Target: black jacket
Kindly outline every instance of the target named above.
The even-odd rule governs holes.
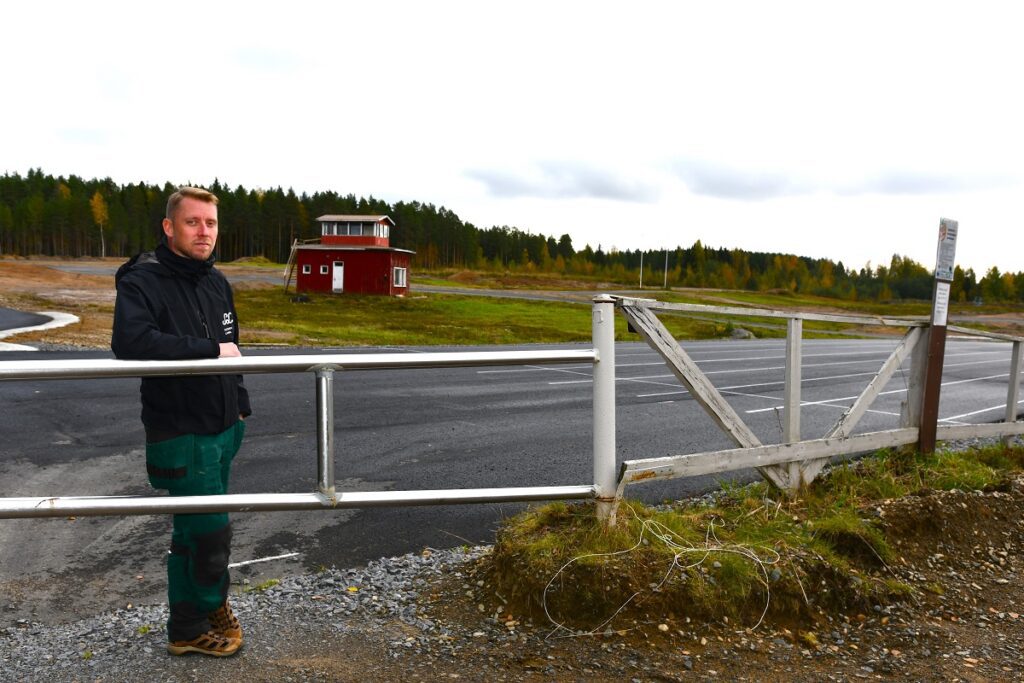
[[[222,274],[213,267],[213,259],[202,262],[177,255],[161,243],[155,251],[137,255],[119,268],[115,277],[117,292],[111,346],[116,358],[142,360],[180,360],[218,357],[220,342],[239,342],[238,324],[230,286]],[[214,434],[222,432],[251,411],[247,393],[240,374],[190,377],[142,378],[142,419],[150,441],[186,434]]]

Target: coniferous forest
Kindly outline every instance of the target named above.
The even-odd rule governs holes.
[[[318,237],[316,217],[325,214],[388,214],[397,224],[391,235],[391,246],[415,250],[414,267],[424,269],[462,268],[500,271],[550,273],[602,279],[629,285],[637,283],[642,256],[645,283],[657,287],[667,281],[669,286],[709,287],[813,294],[849,300],[879,301],[929,299],[933,290],[931,270],[908,258],[893,254],[890,264],[852,268],[840,262],[791,255],[706,247],[699,241],[667,251],[604,251],[600,245],[577,249],[568,235],[547,236],[508,226],[481,228],[460,219],[453,210],[415,201],[390,203],[328,191],[297,195],[293,190],[232,188],[215,181],[206,188],[218,195],[223,219],[218,251],[221,262],[259,255],[277,263],[287,260],[293,240]],[[103,256],[126,257],[155,245],[168,196],[175,190],[175,185],[117,184],[113,180],[52,176],[36,168],[23,176],[17,173],[0,176],[0,254],[17,256],[90,257]],[[954,301],[1024,302],[1024,272],[1002,273],[994,266],[979,277],[973,270],[957,267],[951,294]]]

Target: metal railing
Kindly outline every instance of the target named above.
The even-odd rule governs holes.
[[[227,374],[308,373],[315,374],[317,454],[317,490],[309,493],[232,494],[203,496],[0,497],[0,519],[100,515],[122,515],[334,509],[393,506],[533,501],[563,499],[598,499],[598,515],[607,516],[612,512],[617,481],[615,431],[614,301],[608,296],[594,298],[592,327],[594,348],[586,350],[532,350],[528,351],[336,354],[273,356],[249,356],[219,359],[178,361],[73,360],[0,362],[0,381],[186,376]],[[594,364],[593,409],[593,484],[578,485],[368,492],[340,492],[335,489],[333,381],[336,372],[382,369],[439,368],[576,363],[587,361]]]
[[[332,354],[265,356],[186,361],[66,360],[0,362],[0,381],[278,373],[314,373],[316,394],[317,490],[309,493],[237,494],[206,496],[125,496],[0,498],[0,519],[92,515],[112,515],[299,510],[578,499],[595,499],[599,518],[611,523],[626,484],[756,468],[784,490],[812,480],[831,456],[855,454],[917,442],[925,344],[918,342],[929,326],[924,321],[871,316],[815,314],[683,304],[602,295],[593,299],[593,349],[474,352]],[[577,363],[586,361],[593,363],[593,483],[580,485],[364,492],[338,492],[335,487],[333,381],[336,372],[368,370]],[[764,445],[760,442],[655,317],[644,314],[644,310],[683,313],[710,312],[734,316],[787,318],[787,335],[784,443]],[[738,449],[632,460],[616,465],[616,433],[614,323],[617,306],[667,362],[670,368],[714,419],[736,442]],[[801,337],[803,320],[909,327],[909,331],[856,401],[822,439],[802,439],[800,432]],[[998,424],[942,426],[937,429],[941,439],[992,436],[1008,438],[1024,433],[1024,422],[1015,419],[1024,354],[1021,337],[950,327],[957,332],[1012,342],[1005,421]],[[883,387],[907,358],[912,359],[907,402],[898,429],[853,435],[853,428]]]

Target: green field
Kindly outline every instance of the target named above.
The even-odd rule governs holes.
[[[406,297],[308,295],[308,303],[294,303],[291,297],[275,289],[237,291],[236,303],[243,326],[243,344],[270,343],[323,346],[398,345],[463,345],[584,342],[591,341],[591,310],[590,305],[441,294],[422,294]],[[727,336],[731,330],[727,323],[672,316],[665,316],[665,323],[675,336],[682,338],[703,339]],[[616,338],[638,340],[638,336],[627,333],[624,318],[616,319]]]
[[[848,301],[782,291],[760,292],[712,289],[613,289],[609,283],[563,277],[548,273],[496,273],[448,270],[423,272],[415,276],[412,295],[402,298],[372,296],[311,294],[305,303],[293,303],[292,296],[273,289],[246,289],[236,293],[238,308],[243,320],[243,342],[323,346],[439,345],[473,345],[584,342],[591,341],[591,308],[585,304],[462,295],[457,290],[489,289],[612,292],[670,302],[780,310],[872,314],[893,317],[928,316],[931,303],[922,301],[882,303]],[[717,313],[660,313],[660,319],[678,339],[708,339],[729,337],[736,328],[744,328],[760,338],[785,338],[785,320],[776,318],[722,315]],[[804,321],[803,330],[805,338],[886,333],[899,336],[903,329],[874,327],[869,329],[839,323]],[[953,304],[952,314],[978,314],[1020,310],[1019,306],[975,306],[968,304]],[[617,316],[616,335],[619,340],[640,340],[639,336],[627,332],[623,317]],[[416,284],[451,287],[453,292],[441,294],[415,292]]]

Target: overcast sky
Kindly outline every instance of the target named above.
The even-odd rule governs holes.
[[[43,171],[132,182],[210,183],[347,193],[444,205],[477,226],[508,225],[610,250],[704,245],[832,258],[854,267],[888,262],[895,252],[933,267],[940,216],[960,221],[957,261],[967,268],[1024,271],[1024,5],[1012,2],[557,2],[201,2],[51,2],[5,4],[0,39],[4,94],[0,108],[0,172]]]

